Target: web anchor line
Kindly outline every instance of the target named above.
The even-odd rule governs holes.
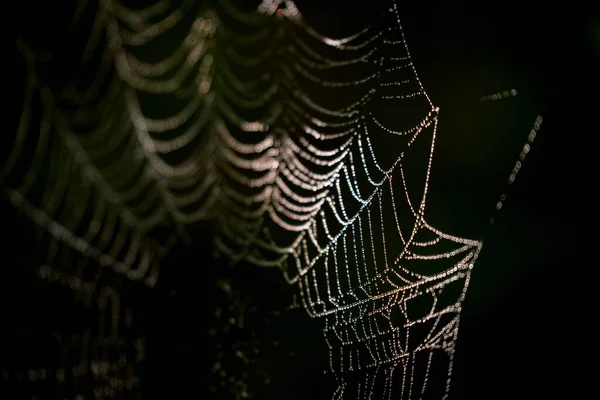
[[[533,126],[528,134],[526,143],[524,144],[509,176],[507,184],[509,187],[513,185],[521,169],[526,158],[529,153],[543,121],[543,117],[539,114],[535,120]],[[507,200],[507,195],[503,192],[499,197],[499,199],[495,206],[495,214],[497,214],[502,208]],[[494,224],[496,219],[493,215],[489,220],[490,225]]]

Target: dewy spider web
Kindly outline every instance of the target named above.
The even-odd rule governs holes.
[[[131,9],[127,4],[109,0],[96,3],[80,0],[73,13],[71,23],[61,42],[77,50],[62,58],[28,40],[17,41],[27,69],[25,103],[13,149],[2,169],[4,192],[11,203],[51,235],[47,264],[55,264],[58,250],[63,245],[132,280],[140,280],[152,288],[159,278],[159,259],[177,238],[190,241],[185,225],[213,218],[217,231],[215,247],[233,262],[244,260],[265,267],[280,267],[289,285],[296,285],[302,304],[310,316],[324,320],[324,332],[330,351],[330,368],[339,383],[333,398],[442,398],[448,394],[460,309],[481,243],[446,234],[427,224],[425,206],[439,113],[419,80],[406,42],[395,2],[372,25],[347,38],[333,39],[321,35],[306,23],[292,1],[263,1],[256,10],[245,11],[228,0],[206,7],[193,1],[174,2],[162,0],[145,9]],[[35,144],[31,160],[26,158],[26,147]],[[447,372],[433,374],[443,364]],[[29,166],[20,175],[19,165]],[[39,113],[40,124],[31,123]]]

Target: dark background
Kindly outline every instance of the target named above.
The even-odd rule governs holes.
[[[442,109],[428,205],[429,222],[447,232],[484,240],[484,247],[475,269],[462,316],[451,393],[453,399],[580,398],[585,389],[594,337],[588,338],[594,315],[587,315],[584,284],[593,274],[595,248],[584,246],[584,238],[595,239],[590,190],[595,185],[590,154],[599,130],[594,123],[598,100],[594,88],[600,50],[600,19],[590,11],[531,7],[523,2],[510,1],[495,4],[454,2],[399,5],[401,16],[416,68],[432,101]],[[224,260],[212,260],[210,225],[196,227],[194,247],[177,246],[163,265],[166,287],[153,294],[142,291],[131,295],[143,316],[148,358],[143,373],[144,398],[175,398],[210,394],[213,386],[217,388],[215,398],[226,398],[217,377],[209,371],[222,348],[237,346],[246,353],[260,347],[260,356],[251,367],[226,354],[221,360],[229,363],[228,373],[249,382],[257,398],[276,399],[330,398],[331,380],[324,372],[327,356],[318,321],[309,320],[296,310],[280,317],[269,313],[290,296],[276,271],[266,271],[243,265],[230,268]],[[23,239],[21,249],[13,242],[3,242],[14,249],[2,265],[2,329],[9,339],[2,341],[4,351],[20,340],[17,328],[22,318],[17,310],[38,311],[28,315],[42,328],[48,321],[39,317],[64,301],[30,283],[29,242]],[[319,29],[332,34],[354,31],[377,13],[375,5],[351,6],[345,1],[320,2],[297,2],[305,17]],[[508,188],[507,179],[537,115],[545,119],[515,184]],[[246,328],[223,333],[221,320],[247,314]],[[515,97],[481,104],[478,97],[515,88],[520,93]],[[2,208],[8,228],[21,230],[23,223],[4,202]],[[226,314],[233,298],[213,284],[221,279],[229,281],[240,301]],[[502,210],[495,214],[495,205],[502,192],[508,197]],[[216,308],[224,310],[220,317],[214,317]],[[208,334],[216,326],[218,335]],[[261,312],[249,311],[254,305]]]

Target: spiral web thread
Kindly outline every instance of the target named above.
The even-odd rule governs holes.
[[[3,191],[10,202],[49,235],[46,265],[66,265],[79,254],[123,277],[153,287],[159,278],[159,261],[176,239],[190,240],[185,226],[204,220],[215,220],[217,249],[234,263],[243,260],[265,267],[280,267],[287,282],[297,287],[303,307],[311,317],[321,318],[330,352],[330,368],[339,383],[333,398],[424,398],[447,396],[460,311],[481,243],[442,233],[426,222],[425,206],[439,113],[419,80],[405,39],[395,2],[370,26],[349,37],[334,40],[320,34],[307,24],[292,1],[264,1],[254,10],[246,12],[228,0],[207,8],[197,2],[160,0],[146,9],[133,9],[125,2],[80,0],[76,5],[60,45],[77,49],[63,58],[24,39],[17,41],[27,72],[25,102],[13,148],[1,172]],[[444,364],[443,382],[431,382],[432,370]]]

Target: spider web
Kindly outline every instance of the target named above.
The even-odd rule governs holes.
[[[444,398],[448,393],[460,311],[481,243],[446,234],[429,225],[424,214],[439,114],[417,75],[394,2],[373,24],[351,36],[335,39],[323,36],[306,23],[292,1],[263,1],[256,9],[244,10],[230,0],[223,0],[209,7],[192,1],[159,1],[144,9],[110,0],[79,1],[74,8],[68,29],[60,35],[64,45],[77,50],[66,56],[31,39],[17,41],[27,73],[24,105],[14,145],[0,174],[7,199],[46,233],[47,264],[67,266],[78,254],[114,274],[152,287],[158,282],[160,260],[176,240],[191,240],[186,227],[202,220],[213,220],[216,230],[215,247],[232,262],[248,261],[259,266],[280,268],[288,284],[296,286],[302,306],[311,317],[323,319],[325,338],[330,350],[330,368],[339,384],[333,398]]]

